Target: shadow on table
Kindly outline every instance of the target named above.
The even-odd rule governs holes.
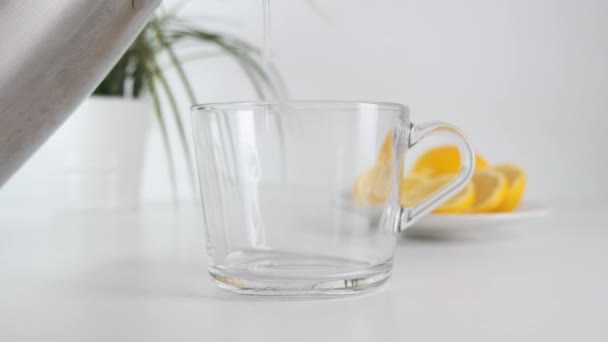
[[[501,242],[512,239],[516,236],[515,232],[505,229],[500,228],[476,229],[459,229],[451,232],[449,229],[441,230],[429,230],[422,228],[418,228],[414,227],[406,230],[402,234],[402,243],[417,243],[440,244],[468,244],[491,243]]]
[[[62,287],[74,292],[104,297],[139,299],[147,300],[151,299],[200,300],[222,302],[264,301],[269,297],[239,295],[219,289],[212,281],[206,270],[206,266],[203,262],[197,263],[192,261],[152,258],[132,258],[116,259],[77,272],[70,277]],[[384,287],[363,294],[343,297],[327,297],[309,298],[287,297],[273,297],[272,301],[331,300],[338,300],[344,298],[361,298],[383,293]]]
[[[68,279],[65,287],[72,291],[80,292],[89,295],[116,297],[123,297],[147,299],[175,299],[229,301],[238,299],[236,297],[217,289],[206,272],[206,266],[202,263],[190,262],[168,258],[166,260],[158,258],[131,257],[122,259],[116,259],[91,266],[74,274]]]

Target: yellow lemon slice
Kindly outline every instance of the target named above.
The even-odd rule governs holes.
[[[384,203],[387,199],[391,189],[391,181],[392,177],[390,168],[373,168],[360,174],[356,179],[353,185],[352,192],[353,196],[357,203],[364,205],[379,204]]]
[[[502,174],[508,180],[508,189],[503,202],[497,209],[497,211],[508,212],[515,210],[518,206],[522,199],[525,191],[526,183],[527,179],[525,170],[521,166],[513,164],[502,164],[491,167],[495,170]]]
[[[410,175],[405,175],[402,179],[400,191],[401,194],[406,193],[413,190],[415,188],[425,182],[428,181],[428,178],[423,176],[412,174],[408,174]]]
[[[412,207],[418,203],[426,198],[434,192],[440,188],[448,181],[451,179],[451,176],[445,176],[443,177],[431,178],[427,178],[421,177],[422,181],[419,181],[419,183],[409,188],[403,189],[400,195],[400,201],[402,206],[407,207]]]
[[[497,210],[502,204],[506,196],[508,189],[508,182],[506,177],[499,172],[492,169],[485,169],[476,172],[473,177],[472,182],[474,184],[475,194],[475,201],[470,211],[476,213],[487,213]]]
[[[460,154],[458,148],[455,146],[447,145],[433,148],[427,151],[418,158],[412,169],[412,173],[430,177],[434,177],[440,175],[451,174],[455,174],[459,171],[460,163]],[[476,155],[476,170],[484,169],[488,167],[488,163],[481,155]]]
[[[358,176],[353,184],[352,191],[353,197],[358,204],[365,205],[369,205],[374,204],[374,200],[372,198],[372,193],[374,192],[375,180],[375,171],[373,168],[363,172]]]
[[[390,192],[393,178],[393,133],[388,133],[380,150],[375,164],[372,168],[361,173],[354,182],[352,190],[353,196],[357,203],[364,205],[379,204],[386,202]]]
[[[456,195],[446,202],[444,204],[434,211],[434,213],[441,213],[448,214],[463,213],[468,211],[472,207],[475,202],[476,195],[474,185],[473,183],[468,183],[465,188]]]
[[[400,199],[401,203],[404,207],[411,207],[429,196],[446,184],[451,181],[454,175],[446,175],[433,178],[427,178],[414,175],[410,175],[405,177],[402,183],[402,190]],[[470,209],[475,201],[475,192],[473,183],[469,183],[466,187],[433,212],[438,213],[461,213]],[[404,188],[406,179],[411,186]]]
[[[376,161],[376,166],[383,166],[390,165],[393,160],[393,133],[388,133],[384,141]]]
[[[406,207],[410,207],[416,204],[418,200],[424,199],[422,198],[418,199],[416,194],[411,194],[416,188],[429,181],[427,177],[422,176],[413,174],[408,174],[410,175],[406,175],[402,178],[400,190],[400,201],[402,205]]]

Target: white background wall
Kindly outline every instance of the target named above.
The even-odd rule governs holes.
[[[409,105],[416,121],[439,119],[453,122],[466,131],[479,151],[492,161],[517,161],[526,166],[530,174],[529,199],[566,199],[601,198],[608,189],[608,177],[604,177],[608,154],[604,146],[608,107],[608,2],[601,0],[464,0],[458,1],[436,0],[347,0],[317,1],[321,16],[301,0],[272,1],[274,58],[288,83],[291,97],[301,99],[358,99],[396,101]],[[229,19],[235,23],[219,22],[207,26],[229,31],[254,41],[261,40],[261,0],[217,0],[213,1],[191,1],[182,13]],[[197,62],[190,70],[197,79],[197,88],[206,101],[238,100],[254,97],[248,84],[229,59]],[[148,188],[147,196],[156,197],[162,195]]]
[[[276,0],[272,3],[274,60],[287,82],[291,96],[298,99],[382,100],[409,104],[416,122],[439,119],[454,123],[466,131],[478,150],[492,162],[517,161],[529,170],[529,199],[546,201],[603,199],[608,187],[608,177],[604,177],[607,155],[604,145],[608,108],[608,2],[604,0],[378,0],[374,1],[346,0],[317,1],[320,14],[301,0]],[[192,0],[181,11],[183,16],[196,18],[203,26],[229,32],[257,43],[261,41],[261,0]],[[189,64],[188,71],[194,80],[199,98],[206,102],[253,99],[254,94],[248,82],[235,63],[228,58],[209,58]],[[159,135],[155,128],[151,136],[147,156],[144,201],[167,201],[170,194]],[[186,200],[192,196],[181,169],[180,194]],[[0,201],[21,190],[9,183],[0,195]],[[182,95],[183,108],[189,105]],[[165,1],[170,6],[177,1]]]

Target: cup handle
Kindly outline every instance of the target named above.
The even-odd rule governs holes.
[[[456,127],[446,123],[440,122],[430,122],[420,125],[411,125],[407,143],[408,149],[415,146],[419,142],[428,137],[435,135],[449,136],[455,143],[460,153],[460,168],[455,178],[435,192],[424,199],[411,208],[406,208],[402,207],[398,227],[399,232],[404,230],[410,226],[422,217],[431,212],[445,202],[444,200],[462,190],[471,179],[474,173],[475,167],[475,153],[471,144],[462,132]]]

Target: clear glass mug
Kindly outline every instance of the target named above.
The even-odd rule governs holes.
[[[404,105],[390,103],[307,101],[283,101],[277,102],[222,103],[198,105],[191,108],[210,274],[221,288],[244,294],[265,295],[334,295],[355,293],[381,285],[387,280],[391,272],[397,234],[434,209],[465,186],[472,176],[475,164],[474,152],[471,145],[460,131],[451,125],[438,122],[416,125],[411,123],[408,110]],[[399,197],[400,184],[406,152],[420,141],[434,134],[448,135],[458,147],[461,157],[461,169],[451,182],[411,208],[401,207]],[[386,203],[375,211],[357,203],[353,198],[353,185],[361,174],[377,165],[380,157],[383,163]]]

